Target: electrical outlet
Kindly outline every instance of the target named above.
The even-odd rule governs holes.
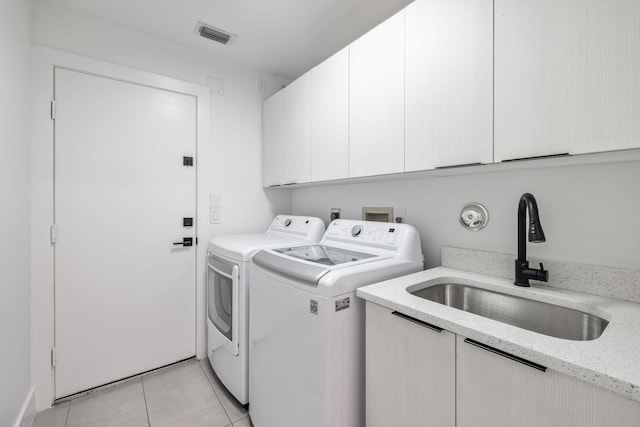
[[[332,221],[340,218],[341,210],[340,208],[331,208],[330,215],[330,221]]]

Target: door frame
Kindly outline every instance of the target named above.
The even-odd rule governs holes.
[[[196,97],[196,165],[196,237],[199,243],[196,247],[196,332],[196,357],[200,359],[206,357],[206,259],[209,230],[208,212],[209,208],[210,156],[210,91],[208,87],[138,70],[37,45],[32,45],[31,143],[31,327],[31,363],[32,381],[36,396],[36,409],[40,411],[50,407],[54,399],[54,374],[51,351],[54,344],[54,248],[50,240],[50,228],[53,223],[54,207],[54,129],[51,117],[51,103],[54,87],[54,66],[190,95]]]

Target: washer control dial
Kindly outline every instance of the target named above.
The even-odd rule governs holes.
[[[358,225],[352,227],[351,232],[352,237],[356,237],[360,235],[362,232],[362,226]]]

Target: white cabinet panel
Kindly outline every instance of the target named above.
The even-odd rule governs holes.
[[[334,55],[312,70],[311,77],[311,181],[320,181],[344,178],[349,177],[349,46]]]
[[[569,85],[570,57],[569,31],[570,13],[569,0],[495,0],[495,145],[494,158],[496,162],[509,159],[564,153],[569,152]]]
[[[281,172],[283,165],[282,153],[283,147],[283,91],[279,91],[263,103],[262,120],[262,178],[263,186],[265,187],[283,184],[281,177]]]
[[[457,335],[457,427],[475,427],[479,426],[504,427],[518,426],[523,427],[568,427],[637,426],[640,419],[640,404],[604,389],[563,374],[550,370],[543,372],[465,342],[465,338]]]
[[[311,73],[306,73],[283,89],[283,135],[284,139],[282,155],[283,163],[281,172],[283,184],[310,182],[311,176]]]
[[[640,147],[640,2],[636,0],[620,0],[607,2],[599,0],[571,0],[572,15],[571,36],[571,84],[570,88],[571,98],[570,118],[571,130],[570,153],[580,153]]]
[[[431,425],[441,427],[455,427],[455,335],[446,331],[437,332],[422,325],[394,315],[389,309],[367,302],[366,309],[366,426],[371,427],[401,426],[406,427]]]
[[[401,11],[354,42],[350,48],[350,126],[349,171],[351,177],[375,175],[404,172],[404,11]]]
[[[640,2],[633,0],[606,2],[598,0],[495,0],[495,161],[508,159],[564,153],[574,154],[640,147],[640,23]]]
[[[490,163],[493,159],[493,0],[417,0],[405,8],[406,42],[406,76],[405,171],[434,169],[435,167],[474,163]]]

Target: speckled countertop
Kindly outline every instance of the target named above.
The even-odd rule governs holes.
[[[356,292],[359,297],[488,345],[518,356],[560,372],[600,386],[640,402],[640,304],[562,289],[536,285],[526,288],[514,286],[513,280],[445,267],[438,267],[360,288]],[[523,329],[417,297],[407,292],[406,287],[419,288],[452,281],[572,308],[596,315],[608,320],[609,324],[600,337],[590,341],[576,341],[551,337]]]

